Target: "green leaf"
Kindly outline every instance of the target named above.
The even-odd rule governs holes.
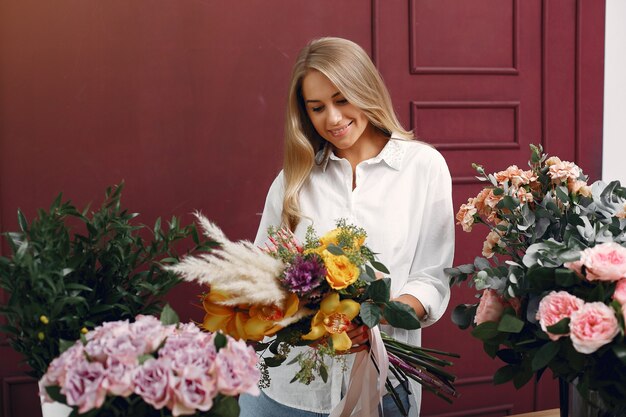
[[[558,199],[565,203],[571,202],[570,201],[568,190],[567,187],[563,186],[557,186],[555,189],[556,195]]]
[[[570,287],[578,283],[579,280],[576,275],[574,271],[564,268],[556,268],[555,271],[555,281],[557,285],[564,287]]]
[[[24,215],[20,209],[18,209],[17,212],[18,219],[18,223],[20,228],[23,232],[27,232],[28,228],[28,223]]]
[[[342,248],[341,248],[338,246],[330,244],[331,245],[328,245],[326,249],[332,254],[337,256],[344,255],[345,255],[345,253]]]
[[[58,386],[46,386],[46,391],[50,398],[54,400],[63,404],[66,404],[66,397],[62,394],[61,393],[61,388]]]
[[[498,327],[498,323],[489,321],[482,323],[474,328],[471,333],[473,336],[481,340],[487,340],[496,337],[499,333],[497,329]]]
[[[225,335],[220,332],[216,332],[218,333],[215,333],[214,342],[216,348],[216,352],[217,352],[221,349],[227,345],[227,339]]]
[[[319,369],[319,373],[324,383],[326,383],[328,379],[328,370],[325,364],[323,363],[321,363]]]
[[[622,345],[614,344],[612,347],[612,349],[617,358],[624,364],[626,364],[626,346]]]
[[[547,366],[556,356],[560,349],[559,343],[555,342],[548,342],[538,349],[532,359],[532,370],[536,371]]]
[[[75,341],[71,340],[59,339],[59,353],[63,353],[64,352],[75,344]]]
[[[558,322],[553,325],[549,326],[546,327],[547,331],[553,334],[565,334],[569,333],[570,329],[569,330],[570,319],[569,317],[565,317]]]
[[[140,355],[137,360],[138,360],[139,365],[141,365],[147,361],[151,359],[155,359],[153,355],[149,354],[142,354],[144,355]]]
[[[382,313],[380,307],[373,303],[369,302],[364,302],[361,306],[359,316],[363,322],[367,327],[372,328],[379,324]]]
[[[406,304],[394,301],[387,302],[383,311],[383,315],[389,325],[398,328],[411,330],[420,328],[421,326],[418,318],[413,308]]]
[[[504,314],[498,324],[497,330],[501,332],[514,333],[520,333],[524,326],[524,322],[516,317],[509,314]]]
[[[474,264],[464,264],[457,267],[457,268],[461,273],[468,274],[475,272],[475,269]]]
[[[265,365],[269,367],[276,367],[280,366],[284,362],[286,358],[278,356],[273,356],[275,357],[267,357],[263,358]]]
[[[483,270],[491,267],[490,263],[486,258],[480,257],[477,256],[474,260],[474,265],[477,271],[478,270]]]
[[[385,265],[377,261],[371,261],[371,265],[377,270],[384,273],[384,274],[388,274],[390,273],[388,269],[387,269]]]
[[[173,310],[169,304],[166,304],[163,309],[160,316],[161,323],[164,325],[175,325],[179,323],[180,322],[179,317],[175,311]]]
[[[513,379],[515,375],[516,371],[516,367],[509,365],[505,365],[497,370],[494,375],[493,380],[494,384],[497,385],[505,383]]]
[[[464,329],[468,328],[472,324],[475,314],[477,306],[469,304],[463,304],[456,306],[451,315],[451,318],[454,324],[456,324],[459,328]]]
[[[93,290],[93,289],[85,285],[77,283],[69,283],[65,285],[65,288],[68,290],[82,290],[90,292],[94,291]]]
[[[389,301],[390,296],[391,278],[384,278],[372,282],[368,289],[368,294],[371,299],[375,302],[379,303],[383,303]]]
[[[497,195],[502,195],[504,194],[504,190],[501,188],[497,187],[492,190],[493,194],[494,195],[499,196]]]
[[[213,405],[209,412],[209,416],[214,417],[235,417],[239,416],[240,412],[240,408],[238,404],[238,400],[234,397],[229,396],[219,395],[214,401]]]

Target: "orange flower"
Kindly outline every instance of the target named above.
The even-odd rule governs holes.
[[[338,290],[346,288],[358,279],[360,272],[359,268],[351,262],[347,256],[343,255],[333,255],[327,249],[320,253],[327,271],[326,279],[331,288]]]

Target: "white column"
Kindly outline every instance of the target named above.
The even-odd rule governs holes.
[[[626,0],[606,0],[605,60],[603,142],[603,158],[602,179],[607,182],[614,180],[620,180],[622,186],[626,186]]]

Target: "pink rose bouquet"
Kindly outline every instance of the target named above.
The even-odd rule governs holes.
[[[77,415],[97,413],[115,416],[180,416],[185,415],[234,417],[238,415],[237,395],[244,393],[259,395],[257,384],[260,377],[255,351],[243,342],[221,334],[203,332],[194,324],[164,324],[153,316],[138,315],[133,323],[127,321],[107,322],[91,331],[52,361],[47,371],[39,382],[40,392],[44,401],[56,400],[73,407]],[[177,319],[170,308],[166,308],[165,315]]]
[[[474,165],[479,174],[477,178],[489,184],[461,207],[457,215],[458,224],[468,233],[475,224],[483,224],[489,229],[483,248],[483,257],[476,257],[473,263],[447,269],[452,285],[467,281],[482,293],[478,303],[458,305],[453,313],[453,321],[462,329],[472,327],[472,335],[481,340],[487,353],[493,357],[506,358],[506,362],[494,375],[494,383],[513,382],[517,388],[523,387],[536,373],[540,377],[547,368],[564,383],[577,381],[578,390],[587,398],[591,391],[597,391],[602,404],[617,415],[626,415],[626,344],[624,339],[626,302],[626,190],[616,181],[606,184],[600,181],[590,184],[580,168],[573,163],[543,154],[542,148],[530,145],[532,151],[528,170],[523,170],[514,165],[493,174],[487,174],[481,166]]]

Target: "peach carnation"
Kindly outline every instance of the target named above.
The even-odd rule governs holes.
[[[552,183],[559,184],[563,182],[567,182],[570,180],[577,180],[581,173],[580,168],[571,162],[565,161],[561,161],[550,166],[549,168],[548,175],[552,178]]]
[[[553,325],[567,317],[571,317],[574,312],[578,310],[584,305],[584,301],[576,297],[565,291],[552,291],[541,300],[536,316],[540,323],[542,330],[548,335],[551,340],[555,341],[568,334],[551,334],[546,328]]]
[[[467,203],[462,205],[461,206],[456,216],[457,224],[461,225],[464,232],[471,232],[474,221],[474,215],[478,212],[474,204],[475,198],[469,198]]]
[[[578,194],[587,197],[592,197],[592,191],[590,186],[588,186],[586,181],[578,180],[568,180],[568,188],[572,194]]]

